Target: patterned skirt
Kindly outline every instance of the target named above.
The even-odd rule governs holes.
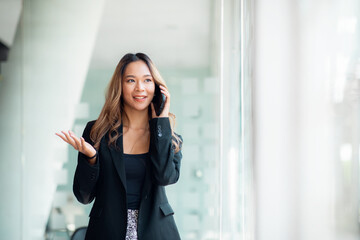
[[[127,227],[126,236],[126,240],[138,240],[137,233],[138,218],[139,210],[136,210],[128,209],[127,214]]]

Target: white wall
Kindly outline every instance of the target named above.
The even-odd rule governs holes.
[[[21,60],[22,56],[21,40],[21,35],[18,34],[12,49],[7,63],[1,65],[3,78],[0,82],[0,143],[0,151],[3,153],[0,161],[0,190],[1,194],[0,215],[0,227],[2,235],[5,239],[21,239],[22,209],[22,166],[21,162],[22,150],[22,65],[16,63]]]
[[[16,35],[15,42],[10,51],[9,61],[2,65],[3,79],[0,85],[0,128],[2,132],[0,136],[0,150],[2,154],[0,173],[0,189],[2,193],[0,221],[0,231],[3,239],[42,239],[58,179],[54,178],[62,167],[62,162],[66,161],[67,146],[53,134],[57,131],[71,128],[74,119],[75,107],[80,98],[97,31],[98,24],[102,11],[103,1],[39,1],[24,1],[23,15]]]

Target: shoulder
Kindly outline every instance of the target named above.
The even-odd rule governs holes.
[[[85,127],[83,133],[84,131],[84,135],[89,135],[94,124],[95,124],[96,120],[94,120],[87,122],[87,123]]]
[[[95,123],[96,121],[97,120],[93,120],[88,122],[87,123],[85,128],[89,128],[91,131],[91,129]]]

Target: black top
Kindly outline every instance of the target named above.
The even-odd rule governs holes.
[[[127,197],[128,209],[139,209],[143,185],[146,171],[146,161],[150,161],[150,157],[149,153],[137,154],[128,154],[124,153],[124,160],[126,176],[127,193]]]

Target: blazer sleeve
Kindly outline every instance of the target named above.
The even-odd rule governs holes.
[[[86,204],[91,203],[94,198],[96,194],[96,185],[99,174],[99,159],[96,159],[96,163],[93,165],[90,164],[87,159],[89,158],[85,155],[78,151],[78,161],[74,176],[73,186],[73,190],[74,194],[79,202]],[[92,145],[95,145],[90,139],[90,132],[93,125],[96,121],[92,121],[87,123],[82,136],[86,141]]]
[[[176,183],[178,181],[180,173],[180,168],[182,156],[181,150],[182,138],[181,136],[175,133],[181,140],[180,145],[180,151],[175,154],[174,150],[174,146],[172,144],[172,136],[170,124],[168,117],[164,117],[160,118],[154,118],[150,120],[150,132],[151,134],[150,143],[151,161],[152,165],[153,179],[156,184],[163,186]]]

